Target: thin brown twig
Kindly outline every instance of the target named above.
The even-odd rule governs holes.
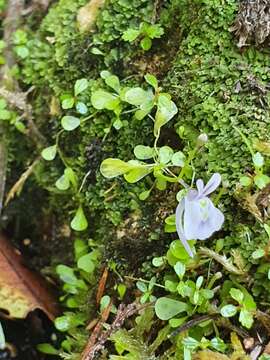
[[[35,167],[39,162],[41,157],[39,155],[26,170],[20,177],[12,187],[9,191],[6,197],[5,204],[3,205],[7,206],[9,202],[13,199],[16,194],[18,195],[21,191],[26,181],[33,172]]]
[[[101,318],[96,325],[90,337],[84,350],[82,354],[82,360],[85,359],[87,359],[87,356],[96,342],[98,337],[99,337],[104,323],[106,322],[110,314],[110,313],[112,306],[112,301],[110,301],[109,305],[104,309],[101,315]]]
[[[193,327],[194,326],[199,324],[208,320],[211,320],[217,317],[219,315],[217,314],[208,314],[210,315],[205,315],[199,316],[187,322],[174,331],[169,337],[173,337]]]
[[[137,313],[142,310],[152,305],[152,303],[148,303],[143,305],[139,305],[136,303],[132,303],[128,305],[120,304],[114,320],[110,327],[102,333],[98,339],[95,344],[89,344],[89,340],[84,351],[82,355],[81,360],[93,360],[96,354],[104,348],[104,345],[114,332],[115,332],[121,328],[126,319]]]

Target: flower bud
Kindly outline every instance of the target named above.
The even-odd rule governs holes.
[[[197,139],[197,146],[200,147],[204,146],[208,141],[208,135],[205,133],[203,133],[199,135]]]

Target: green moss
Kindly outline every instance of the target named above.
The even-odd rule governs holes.
[[[247,258],[260,242],[259,238],[263,236],[264,230],[260,229],[253,231],[248,243],[244,241],[238,230],[238,224],[242,223],[254,228],[255,220],[249,215],[242,216],[242,208],[231,198],[239,177],[248,171],[252,173],[251,158],[249,150],[233,126],[237,127],[244,133],[251,143],[256,139],[269,141],[270,120],[269,112],[264,109],[268,105],[269,97],[266,91],[264,95],[257,87],[252,80],[264,87],[270,79],[266,67],[269,60],[269,53],[251,48],[246,50],[241,54],[234,44],[233,36],[228,30],[233,23],[237,6],[237,1],[196,1],[194,5],[197,9],[196,16],[188,17],[190,4],[187,0],[181,9],[183,15],[181,23],[187,35],[180,45],[178,55],[164,83],[167,89],[172,91],[180,109],[178,119],[175,125],[176,131],[179,126],[184,127],[183,142],[188,143],[194,141],[195,135],[201,132],[208,134],[209,140],[206,151],[194,160],[194,166],[197,174],[220,172],[227,187],[222,202],[225,207],[227,223],[226,230],[231,231],[230,241],[225,237],[225,243],[228,250],[235,244],[241,249]]]
[[[189,1],[172,0],[158,7],[159,2],[143,0],[111,0],[106,2],[97,19],[96,31],[81,35],[77,29],[76,18],[77,10],[88,1],[60,0],[52,6],[38,29],[32,18],[25,25],[28,37],[29,56],[20,60],[18,77],[22,87],[35,86],[35,90],[29,98],[33,107],[36,122],[50,145],[54,143],[61,127],[61,117],[66,114],[79,116],[75,109],[67,110],[59,109],[51,115],[50,110],[52,98],[61,104],[61,95],[72,94],[75,81],[85,76],[89,81],[89,88],[77,98],[87,106],[90,118],[72,133],[61,133],[59,144],[65,161],[76,173],[81,191],[76,194],[70,190],[64,193],[55,188],[55,182],[63,173],[65,167],[59,156],[51,163],[40,162],[35,171],[35,178],[26,189],[26,195],[17,204],[18,208],[9,208],[11,220],[15,211],[22,212],[26,202],[40,190],[39,203],[29,207],[22,221],[36,212],[37,218],[29,223],[37,229],[37,220],[54,231],[46,237],[52,237],[49,251],[52,256],[51,266],[58,262],[72,263],[72,242],[77,235],[67,230],[78,205],[82,205],[89,223],[89,229],[79,236],[98,247],[103,254],[99,267],[114,261],[123,276],[131,274],[148,278],[154,273],[150,265],[152,257],[164,255],[170,241],[175,239],[175,234],[170,235],[163,232],[164,219],[174,212],[176,205],[175,194],[177,190],[172,185],[164,192],[154,190],[146,202],[140,201],[138,196],[143,191],[152,187],[153,180],[149,177],[133,186],[120,179],[106,180],[100,175],[99,166],[105,157],[117,157],[126,161],[132,158],[134,147],[139,144],[153,145],[153,125],[150,119],[136,120],[130,112],[125,115],[123,127],[119,130],[114,129],[111,112],[107,111],[97,113],[90,100],[93,90],[105,86],[99,75],[101,70],[108,69],[118,74],[124,86],[139,84],[145,70],[153,67],[158,76],[162,87],[171,94],[179,109],[178,115],[164,129],[158,145],[171,145],[176,149],[190,151],[199,133],[207,133],[209,140],[204,149],[197,155],[192,164],[197,177],[208,179],[213,172],[221,172],[225,187],[219,205],[227,218],[223,231],[203,245],[215,249],[217,237],[224,240],[222,251],[229,256],[234,249],[240,254],[249,271],[256,273],[254,283],[249,286],[259,300],[266,291],[269,298],[266,270],[260,268],[261,261],[250,256],[257,248],[266,246],[269,240],[265,231],[252,215],[247,213],[233,195],[241,175],[253,172],[251,154],[234,126],[241,130],[252,143],[255,139],[270,141],[270,117],[268,109],[269,96],[266,87],[270,77],[268,69],[269,57],[267,50],[245,49],[242,53],[236,48],[232,34],[228,31],[235,17],[238,4],[237,0]],[[135,45],[128,44],[121,39],[123,32],[130,27],[137,28],[142,21],[150,22],[159,19],[166,32],[163,39],[146,55]],[[32,144],[21,137],[13,130],[9,131],[11,166],[16,169],[16,174],[10,173],[9,187],[37,153]],[[87,306],[79,311],[88,315],[93,309],[89,306],[91,294],[83,294]],[[67,359],[75,358],[74,352],[81,350],[81,345],[77,348],[73,343],[72,356],[66,355]],[[115,297],[115,291],[110,283],[107,293]],[[211,262],[209,269],[216,273],[216,267]],[[85,331],[78,331],[85,343]],[[91,285],[92,291],[97,281],[96,277]],[[201,264],[199,269],[202,273],[205,269]],[[139,77],[127,77],[131,73]],[[190,276],[195,277],[196,268]],[[140,74],[132,73],[135,68]],[[28,227],[23,233],[31,232]],[[40,234],[36,229],[35,238]],[[39,232],[44,232],[42,225]]]

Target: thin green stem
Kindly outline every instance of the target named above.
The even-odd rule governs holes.
[[[88,120],[94,117],[97,113],[96,111],[95,113],[91,114],[90,115],[86,117],[81,120],[81,123],[83,123]]]
[[[65,130],[61,130],[57,133],[56,140],[56,145],[58,152],[59,156],[63,163],[66,168],[70,166],[68,165],[61,149],[59,145],[60,137],[60,136],[64,131]]]
[[[140,281],[146,283],[148,283],[149,285],[150,281],[140,278],[136,278],[131,276],[125,276],[125,278],[131,280],[136,281]],[[154,282],[154,286],[159,287],[165,289],[165,286],[155,283]]]

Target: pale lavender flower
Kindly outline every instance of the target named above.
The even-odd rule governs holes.
[[[196,181],[197,190],[193,189],[188,190],[188,192],[179,203],[176,210],[176,226],[178,235],[183,245],[190,256],[193,257],[194,255],[187,240],[204,240],[210,237],[215,232],[221,229],[224,221],[224,216],[220,210],[216,208],[211,200],[208,196],[217,189],[221,182],[221,177],[219,173],[214,173],[208,183],[204,187],[204,183],[202,179]]]

